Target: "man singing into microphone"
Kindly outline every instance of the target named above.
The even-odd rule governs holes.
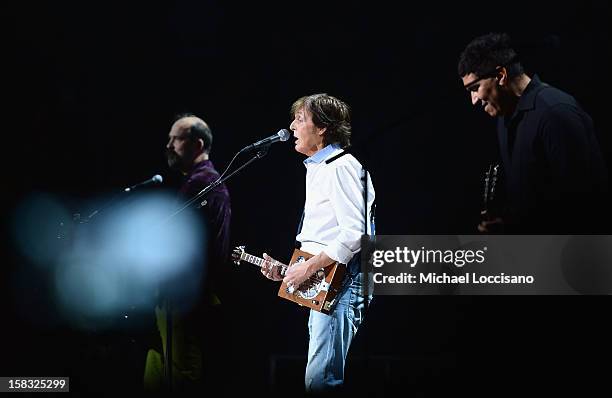
[[[195,307],[187,313],[173,314],[173,337],[172,366],[173,382],[172,389],[177,391],[198,392],[204,388],[208,391],[213,391],[215,386],[221,383],[219,373],[223,372],[222,361],[223,353],[215,351],[221,348],[222,329],[223,321],[220,317],[220,298],[222,289],[224,268],[228,256],[230,219],[231,213],[229,193],[225,185],[221,184],[205,197],[206,203],[199,211],[207,228],[208,240],[206,266],[206,277],[201,296]],[[210,158],[212,142],[212,132],[208,125],[195,115],[188,114],[179,116],[171,127],[166,148],[167,161],[170,168],[181,173],[183,177],[183,182],[179,190],[179,200],[183,202],[191,198],[220,177]],[[150,349],[145,370],[145,387],[149,390],[159,390],[164,366],[161,355]],[[166,328],[165,309],[156,308],[158,326],[164,345],[166,337]]]
[[[364,276],[360,266],[361,237],[366,223],[364,217],[362,166],[353,156],[345,152],[350,143],[351,129],[349,107],[342,101],[326,94],[316,94],[299,98],[291,107],[292,122],[290,126],[296,139],[295,150],[309,157],[304,162],[306,169],[306,198],[302,225],[296,239],[301,245],[302,250],[316,255],[307,261],[290,267],[283,279],[278,272],[278,268],[262,268],[262,272],[267,278],[278,281],[283,280],[290,287],[297,287],[318,270],[337,261],[347,267],[347,275],[337,299],[336,306],[330,316],[311,310],[309,321],[309,345],[305,381],[306,391],[314,393],[325,393],[334,391],[344,384],[344,367],[349,347],[363,319],[364,307],[369,304],[371,297],[365,298],[362,285]],[[367,205],[369,214],[374,200],[374,189],[368,174]],[[270,261],[274,260],[264,253],[264,258]]]

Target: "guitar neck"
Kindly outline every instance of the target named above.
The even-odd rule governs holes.
[[[240,260],[242,260],[255,265],[261,268],[265,265],[268,266],[270,265],[274,267],[280,267],[280,275],[284,276],[288,266],[277,261],[268,261],[264,259],[250,254],[245,252],[240,255]]]
[[[499,164],[490,164],[489,168],[485,174],[484,183],[483,205],[483,209],[487,215],[490,215],[490,211],[494,200],[495,200],[496,188],[498,178],[499,168]]]

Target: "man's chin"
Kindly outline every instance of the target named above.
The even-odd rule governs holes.
[[[303,148],[298,145],[295,146],[295,151],[301,154],[308,156],[304,149],[305,148]]]
[[[174,171],[179,171],[181,170],[181,166],[179,161],[172,159],[168,159],[167,162],[169,169],[173,170]]]
[[[485,109],[485,112],[492,117],[497,117],[499,114],[498,110],[492,107],[488,108],[490,109]]]

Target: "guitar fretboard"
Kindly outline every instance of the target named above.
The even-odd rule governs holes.
[[[284,276],[285,273],[288,266],[277,261],[268,261],[262,258],[243,252],[240,257],[242,261],[243,260],[255,265],[259,266],[260,268],[264,266],[269,266],[280,267],[280,274]]]
[[[260,258],[247,253],[244,253],[241,257],[241,259],[257,266],[261,267],[267,262],[262,258]]]

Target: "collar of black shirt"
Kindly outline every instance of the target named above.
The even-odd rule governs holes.
[[[535,108],[535,103],[537,95],[541,88],[546,85],[540,81],[538,75],[534,75],[524,91],[517,105],[516,112],[525,111],[530,110]]]
[[[515,110],[511,116],[505,118],[505,123],[507,124],[511,121],[521,112],[528,111],[534,109],[536,101],[537,95],[541,89],[547,86],[546,84],[541,82],[538,75],[534,75],[524,91],[518,102]]]

